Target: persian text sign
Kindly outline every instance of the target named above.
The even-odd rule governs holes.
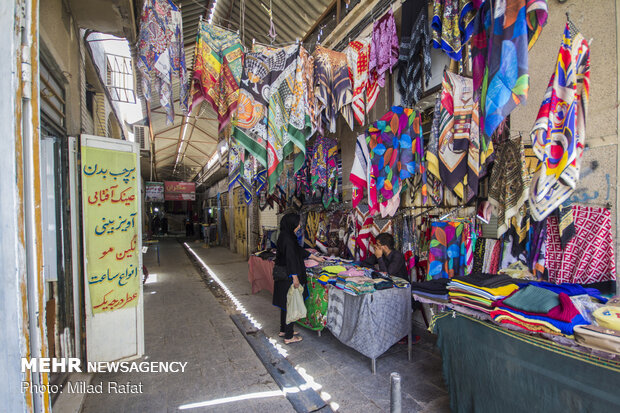
[[[164,202],[164,184],[161,182],[145,182],[145,202]]]
[[[139,266],[140,242],[138,238],[140,221],[138,214],[139,195],[138,191],[139,179],[136,175],[136,153],[125,152],[82,146],[82,188],[86,259],[86,271],[93,313],[97,313],[136,306],[138,299],[141,272]]]
[[[186,182],[168,181],[164,181],[165,189],[165,200],[168,201],[195,201],[195,194],[196,186],[194,182]]]

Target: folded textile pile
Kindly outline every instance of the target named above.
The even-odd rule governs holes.
[[[462,306],[486,313],[490,314],[493,309],[493,301],[502,299],[519,289],[512,278],[506,275],[496,275],[477,273],[469,276],[461,277],[454,277],[447,285],[450,302]]]
[[[447,303],[449,300],[447,285],[451,280],[447,278],[441,278],[423,282],[412,282],[411,285],[412,294],[425,298],[438,301]]]
[[[521,329],[532,332],[545,333],[556,335],[573,335],[575,326],[589,324],[577,309],[567,294],[563,292],[557,293],[549,289],[535,286],[530,284],[521,289],[504,299],[497,300],[492,304],[496,308],[491,312],[491,316],[496,322],[515,326]]]
[[[337,279],[338,275],[339,274],[347,270],[344,266],[334,265],[330,265],[322,268],[320,272],[317,277],[317,281],[323,285],[329,284],[335,284]],[[342,279],[342,283],[344,283],[344,279]]]
[[[409,281],[406,280],[402,278],[396,276],[392,276],[390,277],[394,287],[397,288],[406,288],[410,285]]]

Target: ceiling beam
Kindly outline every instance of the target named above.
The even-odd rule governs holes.
[[[211,139],[216,143],[219,141],[212,135],[204,130],[200,127],[195,124],[194,123],[194,127],[204,134],[208,136],[207,137]]]
[[[303,37],[301,42],[305,42],[312,32],[318,27],[320,23],[332,10],[335,7],[338,0],[333,0],[332,2],[325,10],[317,19],[313,25],[308,29],[306,33]]]
[[[154,137],[158,137],[158,135],[162,134],[177,128],[181,126],[178,125],[173,125],[171,126],[166,128],[162,130],[158,131],[154,134]]]
[[[194,145],[193,143],[189,142],[188,143],[189,147],[190,146],[202,154],[209,158],[212,156],[213,156],[213,154],[209,155],[201,150],[201,149]],[[215,154],[215,151],[214,152]]]
[[[158,165],[164,161],[173,157],[176,156],[176,152],[175,154],[167,156],[167,157],[161,159],[156,161],[155,164],[157,168],[158,166]]]
[[[163,148],[157,149],[155,152],[155,154],[159,153],[163,151],[171,148],[175,146],[177,144],[175,143],[172,144],[167,146]]]
[[[196,165],[200,166],[203,165],[199,162],[195,160],[189,156],[188,155],[184,155],[184,158],[186,158],[195,163]]]

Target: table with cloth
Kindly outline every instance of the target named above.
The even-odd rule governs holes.
[[[453,311],[437,314],[433,319],[431,329],[438,337],[437,343],[442,355],[444,377],[450,393],[450,404],[452,412],[488,411],[515,412],[537,411],[554,412],[577,411],[620,411],[620,361],[607,359],[531,335],[509,330],[486,321]]]

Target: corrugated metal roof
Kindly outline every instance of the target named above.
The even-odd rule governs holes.
[[[217,116],[209,104],[205,103],[187,117],[183,115],[178,102],[180,86],[178,79],[173,79],[173,87],[175,103],[175,117],[173,125],[166,125],[166,117],[157,95],[153,95],[150,103],[151,111],[151,124],[154,137],[154,163],[157,179],[193,180],[202,169],[216,149],[218,134]],[[215,7],[213,23],[233,31],[239,31],[247,48],[255,38],[260,43],[270,43],[269,30],[269,16],[265,7],[269,9],[269,0],[245,0],[245,10],[244,19],[240,19],[241,7],[241,0],[218,0]],[[308,0],[304,1],[284,0],[272,1],[273,19],[277,35],[274,44],[290,43],[303,38],[316,22],[333,4],[333,0]],[[183,22],[183,33],[188,74],[191,76],[194,58],[194,51],[198,26],[201,17],[208,19],[213,0],[182,0],[174,2],[181,7]],[[183,131],[187,122],[187,131]]]

